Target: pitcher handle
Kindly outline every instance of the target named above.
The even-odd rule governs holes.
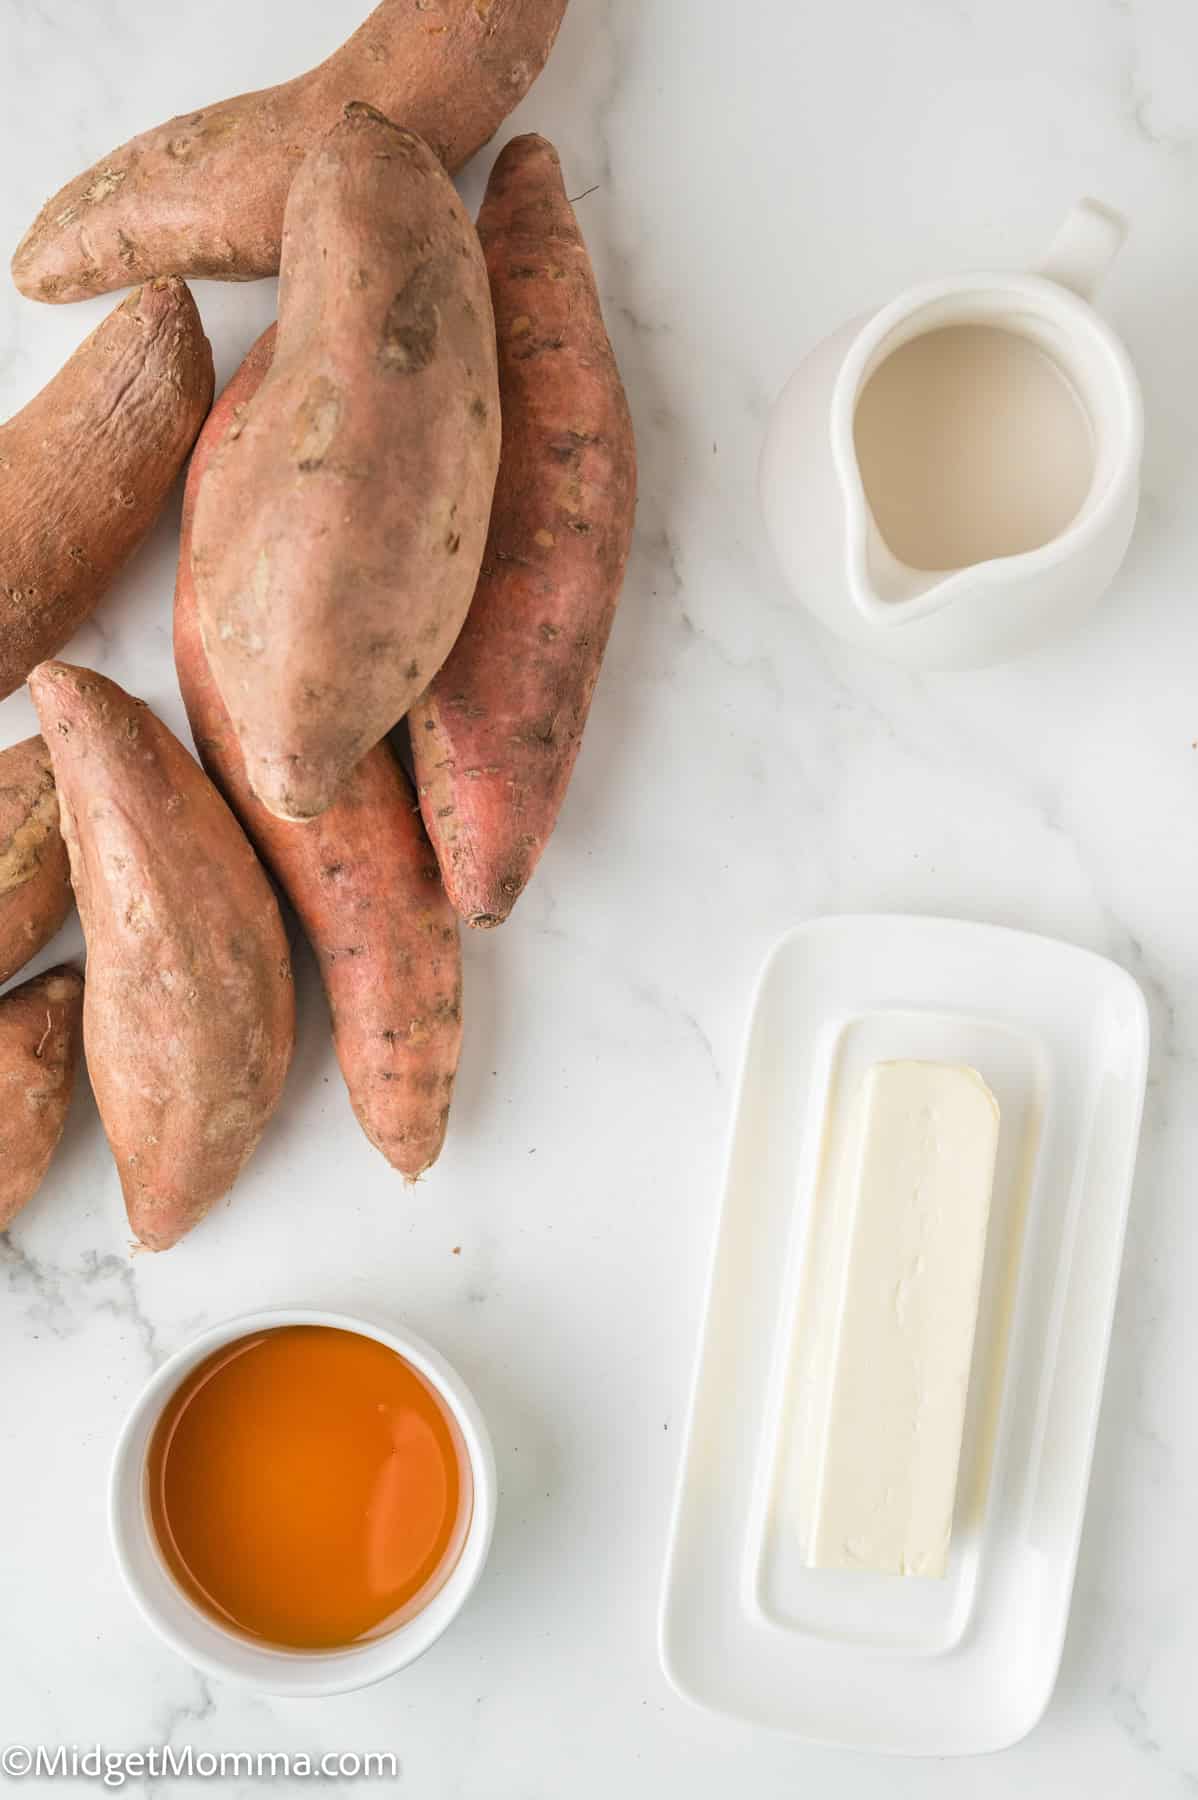
[[[1069,212],[1034,272],[1070,289],[1084,299],[1090,300],[1125,239],[1128,230],[1127,221],[1115,210],[1091,198],[1084,198]]]

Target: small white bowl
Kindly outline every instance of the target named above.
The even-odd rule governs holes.
[[[264,1693],[296,1698],[334,1695],[369,1686],[404,1668],[431,1647],[463,1607],[480,1576],[488,1554],[495,1520],[497,1483],[493,1449],[482,1414],[460,1376],[444,1358],[418,1336],[357,1317],[308,1309],[268,1309],[236,1318],[212,1328],[169,1358],[149,1380],[121,1430],[111,1468],[109,1519],[114,1554],[130,1594],[148,1623],[171,1648],[207,1675]],[[333,1651],[295,1651],[262,1645],[222,1627],[191,1603],[168,1571],[156,1543],[148,1510],[145,1463],[152,1432],[169,1398],[194,1367],[223,1346],[256,1331],[295,1325],[325,1326],[367,1336],[391,1348],[423,1375],[449,1408],[461,1432],[472,1475],[473,1509],[459,1558],[443,1585],[420,1611],[386,1635]]]

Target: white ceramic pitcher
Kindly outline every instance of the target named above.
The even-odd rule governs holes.
[[[980,272],[917,285],[871,316],[856,319],[808,355],[775,405],[763,452],[759,479],[767,527],[788,582],[816,617],[839,636],[906,666],[931,669],[982,667],[1022,654],[1076,625],[1096,604],[1124,558],[1137,511],[1143,427],[1140,388],[1126,350],[1089,300],[1125,235],[1124,221],[1096,202],[1084,199],[1069,215],[1037,270],[1028,274]],[[904,566],[889,550],[868,507],[854,444],[854,411],[867,380],[889,356],[910,340],[948,325],[987,324],[1027,337],[1065,373],[1089,418],[1094,470],[1082,507],[1058,535],[1036,549],[935,573]]]

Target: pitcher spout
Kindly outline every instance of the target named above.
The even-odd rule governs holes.
[[[959,583],[963,571],[933,572],[913,568],[900,561],[890,550],[868,511],[864,509],[865,515],[855,536],[857,541],[849,544],[848,565],[855,600],[864,614],[872,619],[898,606],[921,600],[929,611],[935,606],[938,591]]]

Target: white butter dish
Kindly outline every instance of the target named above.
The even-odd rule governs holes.
[[[1023,1737],[1045,1710],[1060,1662],[1096,1430],[1147,1073],[1148,1027],[1143,995],[1127,973],[1096,955],[1059,942],[991,926],[916,917],[853,917],[816,921],[793,930],[770,955],[758,988],[741,1078],[704,1332],[667,1561],[660,1627],[662,1663],[675,1688],[698,1704],[828,1745],[905,1754],[952,1755],[999,1749]],[[829,1253],[825,1197],[844,1149],[853,1096],[870,1065],[896,1057],[965,1064],[979,1070],[1000,1104],[1001,1127],[951,1547],[943,1580],[807,1568],[802,1550],[804,1358],[813,1296]]]

